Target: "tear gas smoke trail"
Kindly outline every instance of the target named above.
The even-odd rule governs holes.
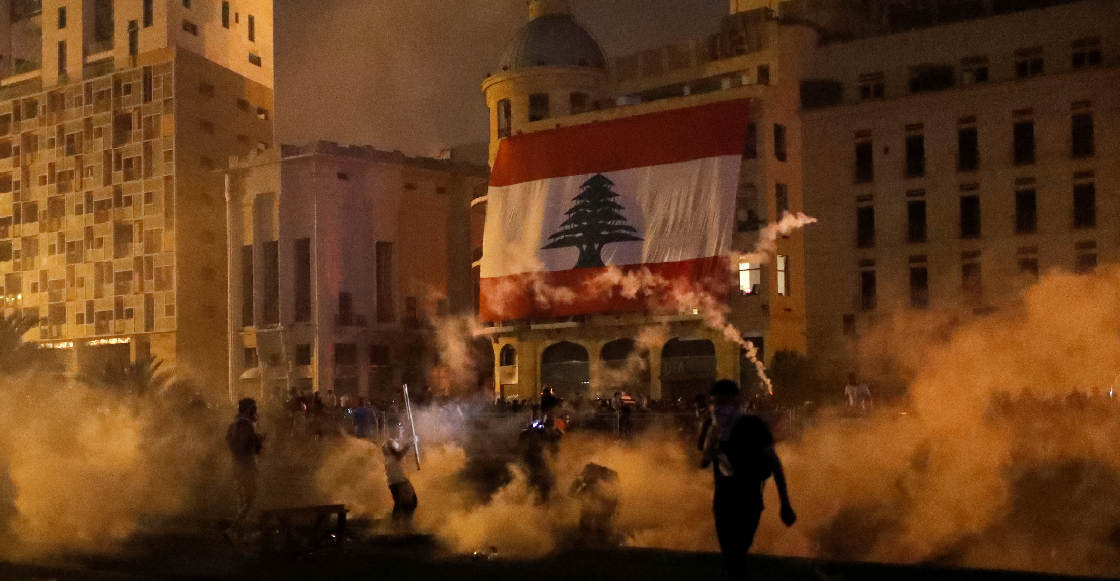
[[[737,273],[738,264],[744,262],[765,264],[769,261],[770,256],[777,253],[777,241],[779,236],[786,236],[796,230],[817,222],[817,219],[799,212],[795,213],[785,212],[778,222],[771,223],[760,229],[759,238],[752,252],[733,256],[732,267]]]

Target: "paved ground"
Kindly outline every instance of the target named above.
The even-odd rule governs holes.
[[[634,549],[569,552],[534,561],[518,561],[499,558],[492,561],[443,554],[436,546],[424,539],[349,541],[312,554],[264,557],[246,548],[239,549],[221,540],[219,534],[189,534],[140,537],[115,556],[75,556],[39,564],[0,564],[0,581],[210,581],[365,580],[369,579],[467,581],[631,580],[635,581],[724,579],[718,555]],[[980,571],[892,565],[816,562],[800,559],[753,556],[752,561],[755,579],[793,581],[942,581],[1067,581],[1075,578],[994,571]]]

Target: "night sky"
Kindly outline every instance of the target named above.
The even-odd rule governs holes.
[[[528,19],[526,0],[275,0],[277,126],[280,139],[287,144],[319,139],[401,150],[412,154],[433,155],[443,147],[486,140],[486,108],[479,86],[487,72],[494,72],[502,53],[517,29]],[[728,0],[572,0],[575,16],[599,41],[609,57],[699,37],[717,30],[719,18],[728,12]]]

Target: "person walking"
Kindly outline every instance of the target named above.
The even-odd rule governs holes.
[[[864,383],[860,383],[857,374],[851,372],[848,377],[848,383],[845,388],[845,394],[848,400],[848,406],[853,409],[857,408],[861,411],[865,413],[869,411],[873,402],[869,387]]]
[[[795,524],[796,515],[790,502],[783,469],[774,447],[775,442],[769,426],[761,418],[743,413],[738,384],[730,380],[718,380],[710,387],[711,418],[702,436],[702,468],[712,467],[715,486],[713,508],[717,535],[730,581],[741,581],[750,579],[746,564],[746,556],[753,542],[764,507],[762,490],[766,480],[773,476],[781,503],[780,518],[787,527]]]
[[[226,439],[233,458],[233,469],[237,498],[237,512],[233,523],[226,536],[234,541],[241,540],[248,534],[247,527],[250,513],[255,503],[257,494],[259,473],[257,459],[263,449],[264,435],[256,433],[255,423],[258,418],[257,404],[253,398],[243,398],[238,403],[238,413],[234,421],[227,429]]]
[[[414,488],[409,480],[405,475],[404,468],[405,459],[413,445],[402,437],[397,438],[386,439],[382,446],[385,463],[385,470],[389,487],[394,504],[391,520],[392,526],[397,532],[407,532],[411,530],[413,516],[418,506],[418,500]]]

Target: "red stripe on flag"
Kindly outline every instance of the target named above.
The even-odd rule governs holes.
[[[750,112],[747,98],[687,108],[648,114],[508,137],[501,141],[490,177],[490,187],[499,187],[552,178],[617,171],[641,167],[677,163],[718,156],[741,155],[744,149]]]
[[[492,322],[506,320],[548,318],[600,313],[641,312],[656,314],[675,314],[686,308],[701,308],[700,302],[723,304],[732,281],[728,257],[717,256],[677,262],[630,265],[618,267],[586,268],[550,272],[546,271],[480,279],[480,314],[483,321]]]

